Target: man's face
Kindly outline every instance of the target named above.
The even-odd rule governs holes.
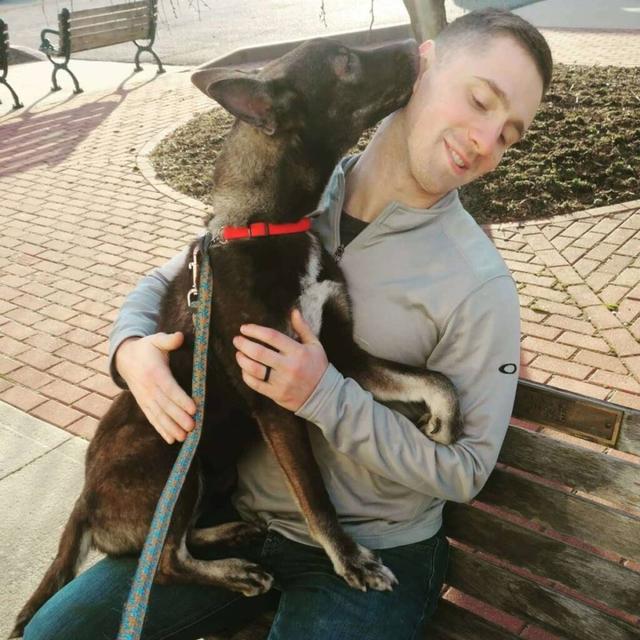
[[[495,169],[507,148],[520,139],[533,120],[542,96],[542,81],[532,58],[510,37],[499,37],[483,51],[475,52],[471,46],[452,53],[440,64],[436,63],[438,54],[432,43],[425,43],[420,51],[426,56],[426,69],[417,81],[412,98],[406,108],[406,136],[409,170],[420,190],[435,196],[441,196]]]

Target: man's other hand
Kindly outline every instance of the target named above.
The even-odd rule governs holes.
[[[241,326],[242,336],[235,336],[233,343],[237,350],[236,359],[241,368],[244,382],[252,389],[270,398],[286,409],[295,412],[301,407],[314,390],[328,366],[327,356],[320,342],[304,319],[300,311],[296,309],[291,314],[291,326],[299,338],[299,342],[282,333],[270,328],[252,324]],[[257,340],[269,346],[260,345]]]
[[[172,444],[176,441],[184,441],[188,434],[194,427],[195,403],[178,384],[173,376],[169,366],[169,352],[176,350],[183,344],[184,336],[180,331],[171,334],[157,333],[143,338],[133,337],[127,339],[120,344],[115,355],[115,365],[118,372],[125,381],[148,420],[167,443]]]

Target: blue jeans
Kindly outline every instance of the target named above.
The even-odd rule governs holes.
[[[275,532],[270,532],[262,539],[238,549],[209,549],[197,556],[206,559],[235,556],[258,562],[273,573],[276,585],[269,593],[250,598],[219,588],[194,585],[153,585],[142,640],[196,640],[205,635],[238,628],[267,609],[277,610],[268,640],[403,640],[424,638],[425,623],[434,612],[445,576],[448,557],[448,543],[442,532],[423,542],[377,551],[385,564],[400,581],[392,592],[360,591],[352,589],[334,573],[331,563],[323,550],[294,542]],[[137,558],[104,558],[77,577],[43,605],[26,628],[23,640],[112,640],[116,637],[122,610],[136,566]]]

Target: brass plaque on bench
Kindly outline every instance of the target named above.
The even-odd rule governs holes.
[[[608,446],[615,446],[623,417],[623,412],[609,407],[604,403],[546,386],[521,380],[518,385],[513,413],[513,417],[547,426]]]

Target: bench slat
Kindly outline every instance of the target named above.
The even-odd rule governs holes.
[[[148,24],[143,25],[134,25],[127,28],[88,35],[76,38],[72,38],[71,42],[70,53],[107,46],[131,41],[140,38],[145,38],[148,33]]]
[[[620,459],[581,445],[579,440],[568,442],[540,433],[512,426],[508,430],[506,438],[500,454],[499,461],[505,464],[581,490],[623,506],[627,506],[637,510],[640,506],[640,458],[637,462]]]
[[[504,520],[497,515],[464,504],[448,504],[445,518],[447,535],[465,544],[506,561],[517,567],[525,567],[535,575],[556,581],[584,596],[600,602],[614,609],[622,610],[631,615],[640,615],[640,574],[623,566],[539,533]],[[594,590],[594,582],[598,588]]]
[[[438,602],[438,607],[431,622],[428,627],[427,636],[428,640],[516,640],[520,638],[463,608],[442,599]]]
[[[95,17],[78,20],[70,20],[69,25],[69,29],[71,34],[77,33],[81,36],[83,30],[97,28],[103,25],[122,24],[134,20],[138,22],[144,20],[148,21],[152,18],[147,8],[142,7],[137,9],[124,12],[119,12],[107,14]]]
[[[106,13],[109,13],[120,10],[133,9],[141,7],[149,6],[149,0],[140,0],[135,2],[131,2],[112,5],[108,5],[92,9],[73,11],[70,15],[71,18],[82,18],[102,15]]]
[[[628,559],[640,560],[640,517],[593,502],[583,497],[570,494],[536,482],[505,470],[495,469],[484,487],[478,496],[478,500],[507,510],[522,517],[552,529],[562,534],[578,538],[595,547],[614,552]]]
[[[150,25],[149,20],[143,17],[132,20],[120,20],[108,23],[104,23],[82,28],[77,30],[71,30],[70,34],[70,38],[72,42],[77,39],[100,34],[112,32],[117,32],[124,31],[128,29],[141,29],[147,32]]]
[[[561,637],[570,640],[640,640],[640,627],[636,627],[563,594],[559,593],[460,549],[452,546],[447,581],[453,587],[504,611],[539,626]],[[593,587],[598,586],[595,577]]]

